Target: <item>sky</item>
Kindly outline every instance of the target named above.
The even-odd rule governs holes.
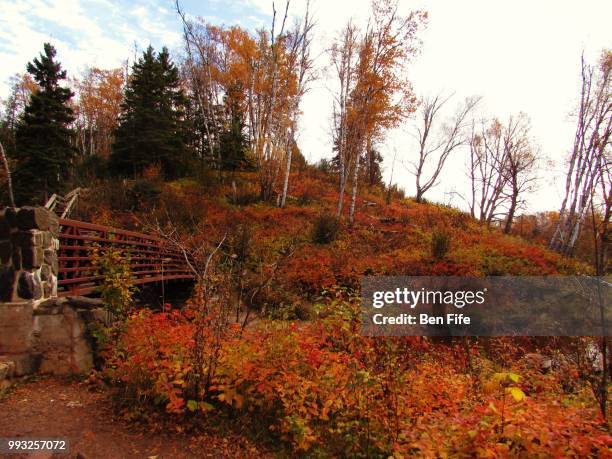
[[[408,68],[409,76],[418,97],[441,93],[453,96],[447,107],[449,117],[463,98],[475,95],[483,97],[475,116],[506,118],[523,111],[531,118],[533,140],[543,155],[536,188],[527,197],[527,212],[558,209],[562,198],[565,162],[575,130],[571,115],[578,96],[581,51],[593,63],[603,48],[612,48],[612,28],[608,25],[612,14],[612,2],[604,0],[513,0],[400,0],[400,12],[419,9],[429,11],[428,25],[418,34],[423,44]],[[156,48],[167,46],[171,52],[181,53],[181,24],[171,0],[0,0],[0,100],[8,96],[10,76],[24,71],[27,63],[40,53],[44,41],[51,41],[57,49],[59,59],[71,76],[78,76],[89,66],[108,68],[118,67],[151,44]],[[316,21],[314,51],[319,77],[303,100],[298,143],[306,158],[312,162],[331,155],[331,112],[333,80],[328,68],[327,49],[341,27],[350,19],[363,25],[369,13],[369,0],[310,0]],[[237,24],[250,29],[270,26],[272,0],[182,0],[181,5],[187,13],[217,24]],[[416,121],[413,117],[388,135],[378,147],[383,154],[384,179],[388,180],[393,169],[393,180],[410,195],[414,193],[414,177],[410,174],[409,164],[417,152],[413,134]],[[459,150],[450,158],[437,186],[425,197],[462,208],[469,183],[466,174],[467,150]],[[303,13],[306,0],[291,0],[290,12],[296,17]],[[285,2],[278,0],[277,9]]]

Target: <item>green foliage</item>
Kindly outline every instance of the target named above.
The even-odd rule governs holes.
[[[339,220],[333,215],[324,213],[324,214],[319,215],[315,221],[312,236],[313,243],[321,244],[328,244],[336,239],[340,228]]]
[[[445,258],[449,250],[451,238],[449,233],[441,230],[435,230],[432,235],[431,250],[432,257],[438,260]]]
[[[43,53],[26,67],[39,86],[39,90],[32,94],[16,132],[16,158],[18,163],[12,179],[16,189],[16,198],[19,205],[41,203],[41,199],[54,193],[63,191],[71,170],[70,165],[76,151],[71,145],[69,124],[75,119],[69,104],[73,94],[68,88],[60,86],[60,82],[66,78],[66,71],[61,69],[61,64],[55,61],[56,51],[51,44],[45,43]]]
[[[231,86],[225,98],[226,109],[229,114],[229,120],[226,127],[220,135],[220,154],[222,163],[221,168],[233,171],[246,168],[250,166],[250,162],[247,154],[249,147],[249,142],[245,131],[244,114],[238,98],[240,93],[240,88]]]
[[[235,205],[240,206],[246,206],[257,203],[261,201],[261,196],[259,192],[252,188],[247,186],[248,187],[241,187],[233,192],[228,197],[230,202]]]
[[[144,178],[136,180],[132,186],[129,193],[132,199],[132,208],[154,208],[158,201],[161,193],[161,183],[158,181]]]
[[[124,256],[120,250],[112,248],[104,248],[96,247],[93,252],[92,264],[98,268],[103,278],[100,288],[101,293],[106,309],[120,319],[125,318],[132,305],[132,299],[135,289],[134,285],[132,284],[129,257]]]
[[[187,100],[181,86],[177,67],[171,61],[168,51],[165,47],[157,56],[151,46],[133,66],[133,72],[125,92],[125,100],[110,160],[110,168],[114,173],[125,176],[136,176],[148,166],[159,164],[165,177],[177,177],[185,172],[187,153],[185,143],[187,126],[184,120],[184,113]]]
[[[91,184],[98,180],[105,180],[109,178],[108,167],[108,161],[103,157],[99,155],[88,155],[80,160],[75,169],[74,180],[75,184],[82,187],[91,187]]]

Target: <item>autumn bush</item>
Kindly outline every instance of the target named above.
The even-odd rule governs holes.
[[[107,361],[106,375],[117,384],[130,413],[140,415],[156,407],[186,420],[196,416],[214,417],[229,412],[250,420],[250,427],[280,440],[294,453],[327,457],[447,457],[451,456],[512,457],[598,457],[607,452],[612,441],[584,385],[566,393],[561,381],[567,370],[545,373],[528,367],[513,357],[512,340],[501,339],[497,352],[509,351],[501,364],[489,359],[486,348],[476,342],[437,342],[418,337],[374,339],[360,336],[356,301],[350,300],[319,305],[322,320],[308,322],[266,321],[243,330],[235,326],[228,327],[217,356],[210,383],[198,397],[194,391],[194,325],[189,312],[156,313],[142,312],[132,315],[125,333]],[[213,329],[204,327],[202,345],[210,346]]]

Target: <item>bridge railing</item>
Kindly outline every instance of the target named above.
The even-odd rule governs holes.
[[[68,219],[59,219],[60,226],[58,260],[59,268],[58,296],[77,295],[84,295],[95,292],[103,278],[102,272],[92,263],[94,250],[109,248],[119,249],[128,259],[134,285],[178,279],[193,279],[193,273],[189,268],[182,252],[167,245],[160,238],[151,235]]]

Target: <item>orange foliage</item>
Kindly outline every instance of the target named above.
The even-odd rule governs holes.
[[[567,369],[545,374],[526,368],[515,356],[511,340],[495,339],[498,355],[506,367],[521,374],[510,373],[516,382],[511,397],[503,386],[495,390],[495,363],[488,359],[486,350],[493,343],[473,344],[469,347],[438,344],[425,338],[367,338],[359,335],[355,304],[333,302],[327,310],[327,319],[308,323],[266,322],[237,333],[229,331],[220,351],[218,364],[210,387],[202,399],[193,399],[188,385],[195,370],[189,357],[192,346],[193,325],[177,312],[158,314],[142,313],[132,318],[109,364],[108,374],[122,385],[134,400],[157,403],[174,414],[197,412],[211,416],[220,411],[232,410],[284,441],[293,451],[326,456],[360,455],[378,457],[426,456],[535,457],[604,456],[612,443],[594,405],[579,386],[565,393],[562,382]]]

